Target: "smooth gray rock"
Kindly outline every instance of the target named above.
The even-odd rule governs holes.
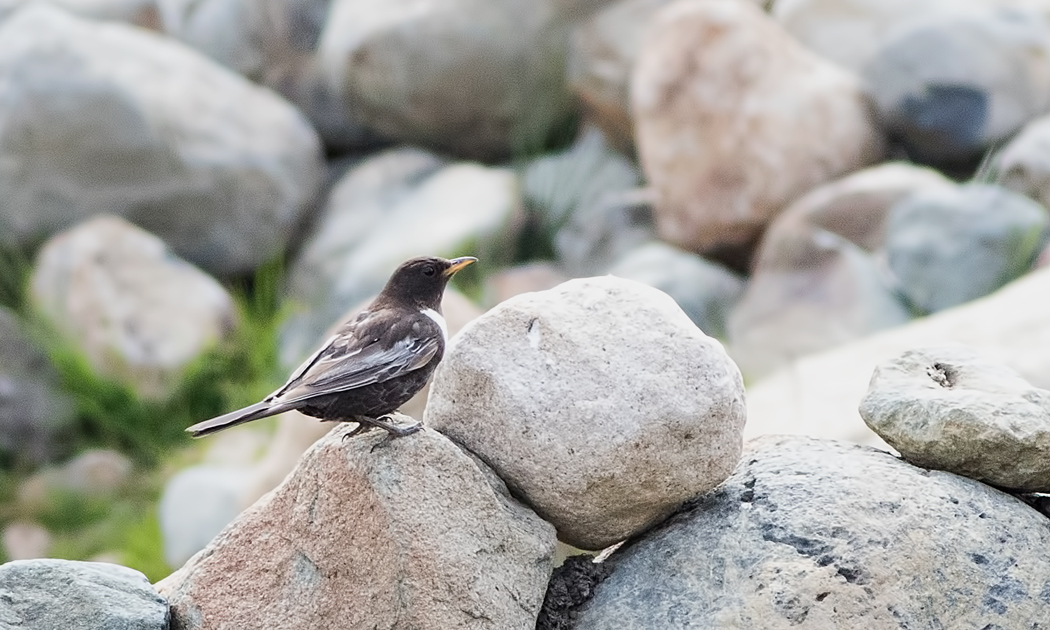
[[[579,207],[554,235],[554,248],[561,267],[574,276],[581,277],[603,274],[621,258],[634,249],[648,242],[656,240],[653,212],[653,196],[648,189],[640,188],[605,195],[595,203]]]
[[[1045,208],[1021,195],[997,186],[982,184],[969,184],[961,186],[918,191],[895,204],[888,215],[884,245],[887,262],[903,294],[919,309],[927,313],[936,312],[988,294],[1028,271],[1050,237],[1050,216]]]
[[[744,291],[744,280],[724,267],[694,254],[661,242],[650,242],[631,251],[609,270],[610,275],[638,281],[658,289],[670,295],[696,325],[709,336],[725,338],[725,324],[729,312]]]
[[[893,33],[873,55],[863,71],[866,87],[888,131],[902,139],[915,159],[935,163],[965,162],[974,159],[994,143],[1006,138],[1030,120],[1050,109],[1050,74],[1046,70],[1046,60],[1050,55],[1050,22],[1037,12],[990,6],[984,9],[931,15]]]
[[[0,0],[0,23],[23,7],[33,4],[51,4],[78,16],[91,19],[124,22],[145,28],[158,29],[160,21],[158,7],[158,0]]]
[[[438,432],[427,429],[403,439],[388,441],[378,431],[343,439],[352,428],[344,424],[311,447],[281,485],[247,510],[206,548],[156,587],[171,601],[174,626],[182,630],[270,628],[301,630],[324,628],[413,630],[533,630],[551,569],[555,542],[553,528],[512,498],[496,476]]]
[[[572,101],[563,80],[569,25],[553,0],[539,0],[524,3],[513,0],[434,0],[423,3],[412,0],[334,0],[319,45],[322,66],[332,88],[369,127],[401,142],[419,144],[466,158],[491,160],[530,153],[543,147],[552,129],[570,114]]]
[[[568,281],[548,291],[520,295],[501,303],[465,327],[452,341],[434,376],[424,421],[480,457],[524,500],[558,529],[559,540],[583,549],[600,549],[637,533],[665,517],[682,502],[717,485],[729,474],[739,457],[745,415],[741,375],[718,343],[698,329],[668,295],[638,282],[609,276]]]
[[[281,253],[318,192],[324,170],[319,139],[302,114],[284,100],[169,38],[124,24],[88,21],[43,4],[25,7],[0,25],[0,165],[0,240],[28,245],[100,212],[119,215],[162,238],[177,254],[217,275],[243,274]]]
[[[918,466],[952,472],[1002,487],[1032,492],[1050,492],[1050,392],[1033,386],[1013,370],[965,346],[940,346],[909,351],[876,367],[868,391],[860,404],[859,413],[869,427],[899,452],[904,459]]]
[[[486,267],[509,259],[523,215],[517,176],[510,169],[485,167],[474,163],[449,163],[419,149],[403,148],[380,153],[358,164],[337,182],[289,274],[289,298],[300,305],[282,329],[281,354],[283,363],[294,368],[321,340],[323,332],[352,308],[379,292],[391,273],[402,262],[416,255],[476,255]]]
[[[59,377],[44,351],[28,337],[16,315],[7,309],[0,306],[0,450],[4,455],[34,465],[39,465],[59,455],[62,449],[61,433],[72,426],[74,418],[74,401],[61,390]]]
[[[141,572],[115,564],[47,559],[35,559],[9,562],[0,566],[0,627],[22,630],[49,630],[66,629],[87,630],[169,630],[169,607]]]
[[[912,317],[909,310],[894,292],[892,285],[873,255],[838,234],[799,222],[780,225],[775,233],[769,233],[759,248],[755,269],[740,299],[730,313],[727,325],[730,354],[749,378],[757,378],[801,356],[827,349],[906,322]]]
[[[802,437],[766,436],[751,442],[742,463],[724,484],[634,543],[612,554],[613,574],[597,587],[593,598],[579,612],[575,630],[650,630],[656,628],[760,628],[764,630],[851,628],[878,630],[961,628],[1038,629],[1050,613],[1050,520],[1021,501],[973,480],[946,473],[916,468],[884,452],[861,446]]]
[[[30,280],[30,295],[35,306],[80,351],[98,373],[131,386],[143,397],[162,400],[177,386],[187,367],[231,332],[237,320],[232,298],[216,280],[172,254],[160,239],[119,218],[100,215],[50,239],[40,250]]]
[[[207,545],[219,532],[237,517],[243,507],[240,499],[246,488],[253,483],[255,476],[249,468],[220,467],[209,465],[198,465],[180,471],[168,480],[161,495],[158,510],[159,525],[162,537],[164,559],[170,567],[179,567]]]
[[[379,137],[365,127],[342,96],[329,83],[321,68],[316,49],[333,0],[158,0],[160,18],[165,32],[233,70],[275,90],[303,111],[329,148],[340,151],[364,148],[377,144]]]

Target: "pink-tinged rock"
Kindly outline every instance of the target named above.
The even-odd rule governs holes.
[[[882,155],[883,139],[872,118],[856,77],[806,50],[756,6],[738,0],[678,1],[660,10],[649,27],[632,79],[632,105],[635,118],[635,139],[643,169],[657,193],[656,218],[660,236],[684,247],[702,251],[747,248],[767,224],[786,204],[817,185],[876,161]]]
[[[383,432],[371,432],[344,441],[349,425],[335,430],[309,450],[283,484],[249,509],[179,570],[156,585],[171,605],[173,627],[185,630],[242,630],[250,628],[315,629],[532,630],[543,598],[554,552],[554,528],[509,497],[504,486],[494,475],[443,436],[430,430],[385,443]]]

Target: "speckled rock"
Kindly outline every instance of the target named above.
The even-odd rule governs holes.
[[[869,112],[857,77],[806,50],[756,6],[739,0],[677,1],[662,8],[648,28],[633,76],[631,89],[638,153],[645,175],[657,194],[655,217],[661,238],[697,252],[750,247],[774,215],[786,205],[815,186],[879,160],[884,141]]]
[[[876,367],[867,393],[860,403],[859,412],[869,427],[900,452],[903,458],[918,466],[952,472],[1002,487],[1032,492],[1050,492],[1050,391],[1034,387],[1013,370],[964,346],[943,346],[915,349]]]
[[[1050,586],[1050,520],[1020,500],[972,480],[947,473],[916,468],[881,451],[855,445],[793,437],[770,436],[751,443],[742,464],[724,484],[630,546],[621,549],[608,560],[615,569],[595,590],[595,596],[578,612],[575,630],[649,630],[655,628],[761,628],[765,630],[848,628],[895,630],[902,628],[1038,628],[1050,613],[1046,594]]]
[[[559,540],[583,549],[599,549],[642,531],[662,519],[684,501],[719,484],[738,462],[744,421],[743,388],[740,374],[717,341],[701,333],[669,296],[644,284],[610,276],[569,281],[551,290],[520,295],[502,303],[468,325],[452,341],[432,383],[424,421],[485,460],[512,489],[558,529]]]
[[[322,628],[417,630],[532,630],[541,604],[554,550],[554,533],[550,525],[510,498],[499,479],[441,435],[429,430],[384,443],[385,436],[375,431],[344,440],[351,427],[343,425],[309,450],[283,484],[246,511],[206,548],[156,587],[171,601],[173,624],[183,630],[214,628],[280,628],[291,630]]]
[[[28,6],[0,24],[0,161],[0,240],[27,246],[96,214],[117,214],[162,238],[177,254],[216,275],[245,274],[284,251],[292,232],[314,200],[321,183],[323,167],[320,140],[305,118],[283,99],[237,75],[176,41],[130,25],[77,18],[44,3]]]
[[[927,313],[939,311],[988,294],[1028,271],[1050,237],[1050,215],[1045,208],[1022,195],[994,185],[970,183],[962,186],[919,190],[895,204],[887,217],[884,247],[888,268],[894,275],[900,291],[918,309]]]
[[[40,251],[30,281],[31,298],[38,309],[83,352],[92,366],[101,374],[133,386],[143,397],[162,398],[171,392],[188,365],[233,329],[235,313],[232,299],[217,281],[171,254],[160,239],[116,217],[100,216],[50,239]]]
[[[168,604],[154,589],[144,575],[132,569],[114,564],[50,559],[35,559],[9,562],[0,566],[0,617],[0,627],[24,630],[53,630],[61,628],[75,628],[79,630],[168,630],[169,615]]]

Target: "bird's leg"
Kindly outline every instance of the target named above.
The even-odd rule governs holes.
[[[357,426],[350,432],[345,434],[342,438],[344,440],[375,428],[375,425],[372,424],[371,419],[365,416],[355,416],[345,421],[357,422]]]

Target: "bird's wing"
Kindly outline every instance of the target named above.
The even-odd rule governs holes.
[[[398,340],[389,345],[383,343],[381,334],[369,334],[367,320],[359,320],[349,324],[330,339],[327,344],[300,366],[286,384],[268,399],[274,402],[290,404],[313,397],[341,392],[394,378],[427,365],[439,351],[442,341],[440,334],[434,334],[429,320],[418,322],[394,337]]]

